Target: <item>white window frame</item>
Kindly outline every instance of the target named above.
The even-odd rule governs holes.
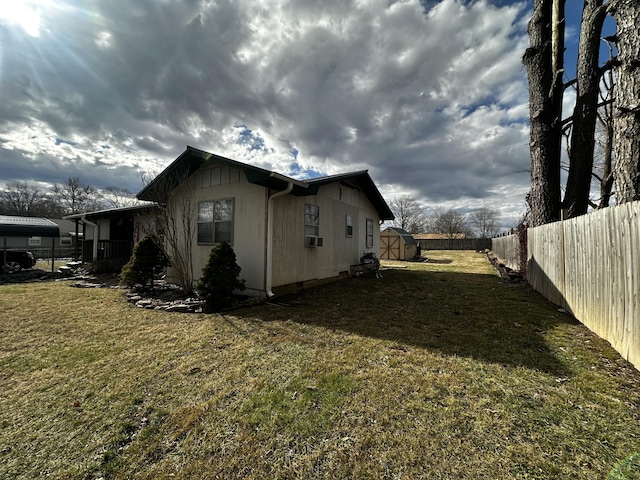
[[[373,219],[367,218],[366,221],[366,232],[365,230],[366,238],[366,248],[373,248],[374,242],[374,236]]]
[[[64,236],[60,237],[60,246],[72,246],[72,237],[68,236]]]
[[[307,237],[316,237],[316,238],[320,236],[320,206],[313,204],[305,204],[304,229],[304,236]]]
[[[345,236],[351,238],[353,235],[353,219],[351,214],[346,214],[345,217]]]
[[[42,238],[39,236],[33,236],[28,239],[28,245],[31,246],[41,246],[42,244]]]
[[[234,198],[219,199],[203,201],[198,203],[197,220],[197,243],[200,245],[212,245],[218,242],[224,241],[233,246],[234,235],[235,213],[235,202]],[[223,224],[229,224],[228,238],[221,238],[216,229]],[[221,209],[223,202],[229,202],[230,206],[230,219],[220,218],[225,209]],[[202,239],[207,232],[201,232],[201,226],[205,226],[210,227],[210,234],[211,240]],[[203,211],[206,208],[210,209],[210,215],[206,215],[207,218],[203,218],[207,212]]]

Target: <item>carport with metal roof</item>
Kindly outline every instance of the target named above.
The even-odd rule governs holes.
[[[28,250],[29,246],[29,239],[40,237],[41,238],[51,238],[51,268],[54,269],[54,244],[55,238],[60,236],[59,228],[57,224],[45,218],[37,217],[4,216],[0,214],[0,237],[2,241],[0,253],[3,257],[3,265],[6,260],[6,253],[9,248],[14,249]]]

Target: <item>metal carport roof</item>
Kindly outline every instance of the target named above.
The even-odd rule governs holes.
[[[30,217],[8,216],[0,215],[0,237],[60,237],[59,226],[52,221],[45,218],[35,217]]]

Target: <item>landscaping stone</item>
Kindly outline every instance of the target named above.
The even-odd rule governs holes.
[[[107,288],[107,285],[103,283],[93,283],[82,280],[82,281],[71,283],[70,286],[76,288]]]

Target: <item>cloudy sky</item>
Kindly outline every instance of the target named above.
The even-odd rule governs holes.
[[[528,43],[526,28],[532,2],[440,0],[139,0],[13,0],[0,3],[0,182],[25,181],[45,185],[75,177],[100,188],[113,185],[137,192],[141,187],[140,172],[159,172],[189,145],[298,178],[367,169],[387,200],[404,193],[415,196],[426,209],[455,208],[463,212],[486,206],[502,212],[504,224],[511,225],[524,210],[524,197],[529,185],[528,118],[526,75],[520,59]]]

